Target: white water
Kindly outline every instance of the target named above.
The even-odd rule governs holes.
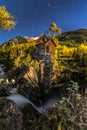
[[[21,95],[17,93],[17,88],[14,88],[10,90],[11,95],[6,98],[9,99],[16,103],[17,106],[21,108],[22,108],[27,104],[29,103],[30,104],[34,107],[34,109],[38,111],[40,113],[45,113],[49,110],[48,109],[52,107],[53,103],[57,102],[58,100],[58,98],[54,98],[49,100],[43,105],[41,107],[37,107],[37,106],[33,104],[35,103],[33,103],[28,99]],[[6,77],[6,75],[4,71],[3,70],[3,65],[0,65],[0,81],[4,80]]]
[[[0,65],[0,79],[3,78],[7,77],[6,76],[4,71],[3,70],[3,65]]]
[[[29,103],[30,104],[34,107],[34,109],[38,111],[40,113],[45,113],[49,110],[48,109],[52,107],[53,103],[54,103],[58,101],[58,98],[51,99],[46,102],[45,104],[40,107],[38,107],[35,105],[28,99],[21,95],[17,93],[17,89],[15,88],[14,88],[10,91],[11,95],[7,97],[9,99],[15,102],[17,106],[21,108],[25,106],[25,105]]]

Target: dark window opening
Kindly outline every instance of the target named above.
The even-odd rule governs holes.
[[[49,46],[46,46],[46,53],[49,53]]]
[[[43,36],[43,42],[47,41],[46,40]]]

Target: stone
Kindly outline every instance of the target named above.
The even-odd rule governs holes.
[[[30,104],[26,104],[22,110],[22,111],[24,115],[24,119],[23,117],[24,121],[24,126],[26,129],[27,130],[31,130],[34,125],[35,127],[35,123],[33,123],[37,120],[38,123],[38,118],[39,120],[42,115],[43,114],[41,114],[35,110],[35,108]],[[35,130],[35,129],[36,128],[32,129]]]
[[[15,103],[14,104],[11,100],[4,98],[0,98],[0,116],[1,120],[0,118],[1,122],[0,128],[2,128],[0,130],[23,130],[23,115],[19,108],[17,107]]]
[[[29,83],[32,87],[34,87],[38,86],[38,77],[36,72],[34,68],[35,67],[30,66],[32,67],[30,67],[28,72],[24,74],[23,78],[25,78]]]
[[[0,84],[0,97],[7,96],[9,95],[9,92],[7,88],[2,84],[1,86]]]

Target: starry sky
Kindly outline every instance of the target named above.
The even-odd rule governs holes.
[[[62,30],[62,32],[64,32],[78,29],[83,28],[87,28],[87,0],[0,0],[0,6],[4,5],[11,14],[16,18],[17,24],[15,27],[16,28],[9,31],[0,30],[0,44],[17,36],[26,36],[30,37],[32,36],[36,37],[40,35],[46,31],[49,27],[52,22],[55,22]]]

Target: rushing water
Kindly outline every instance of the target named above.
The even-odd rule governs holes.
[[[33,103],[28,99],[21,95],[17,93],[17,89],[15,88],[14,88],[10,91],[11,95],[6,98],[10,99],[16,103],[18,107],[22,108],[23,107],[27,104],[29,103],[30,104],[34,107],[34,109],[38,111],[39,113],[43,113],[47,112],[48,109],[52,107],[53,103],[57,102],[58,100],[58,98],[54,98],[49,100],[43,105],[41,107],[37,107],[37,106],[33,104],[35,103]]]
[[[58,100],[58,98],[53,98],[49,100],[46,102],[45,103],[45,104],[40,107],[38,107],[28,99],[18,93],[17,92],[17,88],[12,88],[10,91],[10,96],[7,97],[7,99],[9,99],[16,103],[17,106],[21,108],[22,108],[27,104],[31,104],[34,108],[36,110],[40,113],[44,113],[47,112],[48,109],[52,107],[53,103],[57,102]],[[0,65],[0,80],[2,80],[6,78],[6,75],[4,71],[3,70],[3,65]]]
[[[3,67],[4,67],[1,63],[0,68],[0,79],[7,77],[6,76],[4,70],[3,72]]]

